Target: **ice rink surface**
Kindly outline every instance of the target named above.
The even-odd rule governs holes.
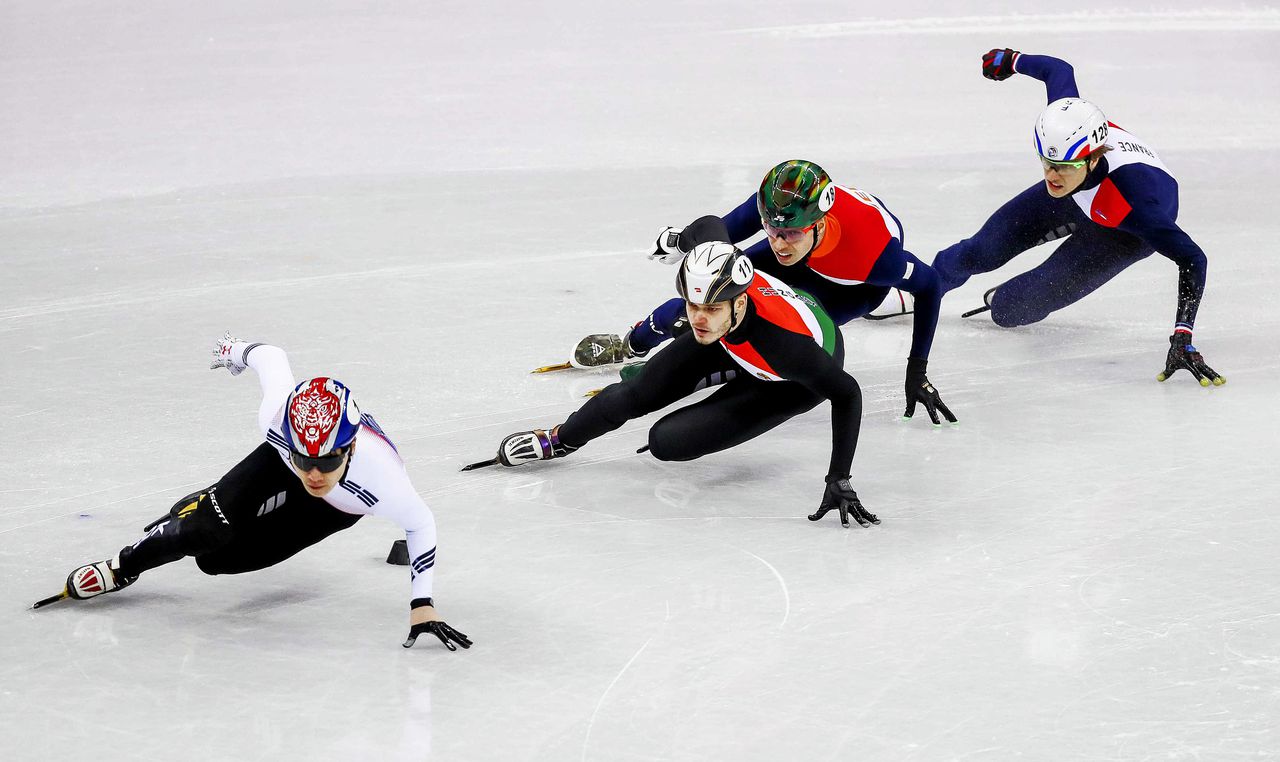
[[[1070,15],[974,2],[906,3],[551,3],[62,2],[0,5],[0,416],[7,422],[0,496],[0,760],[215,760],[1251,760],[1280,757],[1280,521],[1277,517],[1277,338],[1280,10],[1260,3],[1073,4]],[[635,454],[652,419],[633,422],[561,462],[462,474],[459,465],[490,455],[505,433],[560,422],[608,372],[529,376],[587,332],[621,329],[673,294],[674,270],[645,259],[657,229],[741,203],[775,162],[800,156],[823,164],[839,182],[875,192],[905,223],[907,247],[927,261],[1040,176],[1029,138],[1044,86],[1026,77],[995,84],[979,76],[979,56],[995,45],[1058,56],[1074,63],[1082,94],[1159,149],[1182,183],[1180,223],[1209,254],[1209,281],[1195,342],[1229,384],[1202,390],[1184,373],[1157,385],[1174,314],[1176,267],[1154,255],[1079,304],[1017,331],[958,317],[989,287],[1041,260],[1037,249],[945,300],[929,374],[962,423],[945,429],[899,420],[910,324],[856,322],[843,330],[867,406],[852,478],[882,526],[866,530],[804,520],[819,500],[830,439],[826,404],[747,445],[685,464]],[[442,615],[477,644],[456,654],[424,641],[406,652],[408,571],[382,562],[398,527],[371,519],[261,574],[206,578],[189,560],[151,572],[122,594],[30,612],[78,564],[111,556],[183,494],[211,483],[256,444],[257,383],[207,370],[207,348],[224,329],[287,348],[298,376],[331,374],[348,383],[397,443],[440,528],[435,597]]]

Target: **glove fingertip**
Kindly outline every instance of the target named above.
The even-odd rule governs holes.
[[[407,649],[412,648],[416,640],[416,637],[411,637],[406,639],[402,646]]]

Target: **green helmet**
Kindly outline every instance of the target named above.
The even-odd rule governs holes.
[[[823,217],[834,203],[834,187],[828,174],[817,164],[802,160],[790,160],[777,165],[768,172],[761,184],[757,197],[757,206],[762,220],[775,228],[805,228],[811,226]]]

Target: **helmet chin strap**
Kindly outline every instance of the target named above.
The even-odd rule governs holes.
[[[816,223],[815,223],[813,240],[809,249],[802,258],[803,259],[808,257],[816,248],[819,242],[820,237],[825,231],[825,223],[822,219],[818,221],[823,223],[820,230]]]
[[[796,260],[796,264],[799,264],[808,258],[816,248],[819,242],[820,237],[825,230],[825,223],[821,232],[815,224],[813,238],[810,247],[801,257]]]
[[[346,459],[347,461],[343,469],[342,475],[337,482],[341,483],[344,482],[351,468],[355,449],[356,441],[353,439],[348,448]]]

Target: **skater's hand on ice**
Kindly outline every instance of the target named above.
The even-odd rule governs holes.
[[[850,516],[862,527],[880,524],[880,520],[864,508],[852,487],[847,476],[828,476],[823,498],[816,513],[808,516],[809,521],[818,521],[829,511],[838,510],[842,525],[848,528]]]
[[[923,404],[934,426],[940,426],[939,411],[945,416],[949,423],[957,423],[957,419],[941,399],[936,389],[929,381],[926,374],[927,360],[908,358],[905,387],[906,408],[902,418],[912,419],[918,402]]]
[[[666,227],[660,233],[656,242],[655,251],[649,255],[649,259],[660,261],[665,264],[679,264],[683,259],[686,253],[679,247],[679,238],[684,228]]]
[[[1163,382],[1180,369],[1188,370],[1197,380],[1202,387],[1223,385],[1227,380],[1206,364],[1201,354],[1191,343],[1191,333],[1181,332],[1173,334],[1170,338],[1170,345],[1164,370],[1157,375],[1157,380]]]
[[[982,61],[982,72],[984,77],[996,81],[1001,81],[1013,76],[1015,72],[1014,65],[1015,59],[1020,53],[1008,48],[1003,49],[993,49],[984,55]]]
[[[436,636],[449,651],[456,651],[458,645],[467,650],[473,643],[465,634],[458,631],[439,619],[432,604],[414,606],[411,612],[411,628],[403,647],[410,648],[415,644],[417,638],[424,633],[430,633]]]

